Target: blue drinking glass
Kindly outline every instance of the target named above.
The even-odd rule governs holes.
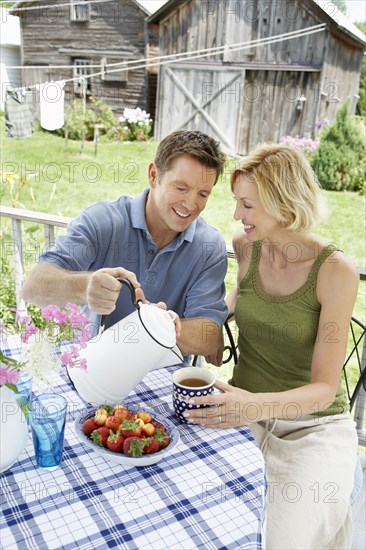
[[[16,399],[19,405],[22,406],[26,405],[30,398],[31,393],[32,389],[32,376],[28,373],[22,373],[19,377],[17,385],[18,393],[16,395]]]
[[[37,467],[43,469],[50,471],[59,467],[61,463],[64,444],[64,433],[66,420],[67,402],[65,398],[56,394],[43,394],[29,401],[27,405],[27,410],[32,433]]]

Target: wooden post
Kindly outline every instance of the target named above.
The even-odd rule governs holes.
[[[21,288],[23,280],[24,270],[23,258],[22,239],[22,232],[21,221],[16,219],[12,219],[12,235],[14,251],[14,271],[15,283],[16,303],[17,309],[26,310],[26,306],[25,302],[21,298]]]
[[[103,125],[101,124],[95,124],[94,127],[94,154],[95,158],[97,155],[97,151],[99,134],[99,129],[103,128]]]
[[[54,230],[54,226],[49,224],[45,224],[44,227],[44,232],[45,250],[47,251],[53,246],[55,241]]]

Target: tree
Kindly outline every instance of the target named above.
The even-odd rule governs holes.
[[[356,108],[356,114],[363,117],[366,117],[366,56],[364,50],[364,54],[362,62],[360,82],[358,94],[360,95]],[[366,35],[366,24],[359,22],[355,22],[356,26]]]
[[[360,184],[360,171],[364,170],[363,164],[364,158],[364,139],[360,128],[349,113],[349,106],[347,101],[337,112],[335,124],[325,129],[321,137],[321,142],[312,159],[311,165],[318,178],[319,181],[323,188],[337,191],[349,190],[354,191],[359,190]]]
[[[347,10],[345,1],[343,0],[332,0],[332,3],[336,5],[339,10],[344,14],[346,15]]]

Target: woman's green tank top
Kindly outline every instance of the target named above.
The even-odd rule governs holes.
[[[262,287],[259,274],[259,263],[261,252],[261,241],[256,241],[253,247],[251,262],[248,272],[240,284],[240,292],[237,298],[235,310],[235,319],[239,329],[238,343],[239,353],[239,360],[233,371],[233,377],[228,383],[251,392],[276,392],[290,390],[310,383],[312,354],[316,340],[321,307],[316,296],[316,283],[319,270],[322,264],[335,249],[334,245],[327,245],[315,260],[305,283],[292,294],[284,296],[273,296],[266,293]],[[336,398],[326,410],[319,411],[315,402],[313,414],[322,416],[341,413],[349,409],[348,400],[343,383],[339,383]],[[298,405],[299,416],[303,416]]]

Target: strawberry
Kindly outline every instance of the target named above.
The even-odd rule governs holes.
[[[152,424],[155,426],[156,430],[159,430],[166,431],[166,430],[165,426],[161,423],[155,420],[152,420]]]
[[[151,423],[152,419],[152,416],[148,413],[144,411],[140,411],[137,416],[140,419],[146,424],[149,423]]]
[[[127,438],[132,437],[139,437],[141,436],[141,432],[142,430],[139,422],[137,422],[130,420],[125,419],[124,421],[123,419],[121,430],[120,430],[122,435]]]
[[[166,436],[164,440],[160,443],[159,444],[160,451],[161,450],[165,448],[169,445],[170,441],[170,438],[167,433]]]
[[[98,425],[95,422],[93,418],[89,418],[85,420],[82,426],[82,430],[85,435],[89,437],[93,431],[98,429]]]
[[[95,423],[99,426],[104,426],[106,421],[108,417],[108,412],[104,407],[100,407],[96,412],[94,418]]]
[[[116,416],[108,416],[105,423],[105,426],[115,432],[120,428],[121,424],[121,420]]]
[[[154,439],[156,439],[159,445],[159,449],[163,449],[163,448],[167,447],[170,442],[170,438],[165,429],[166,428],[162,429],[156,429],[155,433],[154,434]]]
[[[123,446],[125,439],[120,433],[118,430],[115,434],[112,430],[110,430],[110,434],[107,440],[107,446],[111,451],[116,452],[122,453],[123,451]]]
[[[129,412],[126,408],[121,405],[117,404],[114,408],[112,414],[118,418],[119,418],[120,422],[121,422],[126,418],[129,416]]]
[[[142,439],[143,446],[143,450],[144,454],[152,454],[158,451],[159,451],[159,444],[157,440],[152,437],[150,437]]]
[[[143,446],[142,439],[139,437],[134,436],[130,437],[127,437],[124,442],[123,445],[123,453],[129,456],[138,457],[142,455],[143,453]]]
[[[107,448],[107,440],[110,435],[110,430],[104,426],[100,427],[92,432],[91,437],[94,443],[100,446]]]
[[[149,437],[150,437],[154,434],[156,430],[154,425],[151,423],[147,423],[142,426],[142,432]]]

